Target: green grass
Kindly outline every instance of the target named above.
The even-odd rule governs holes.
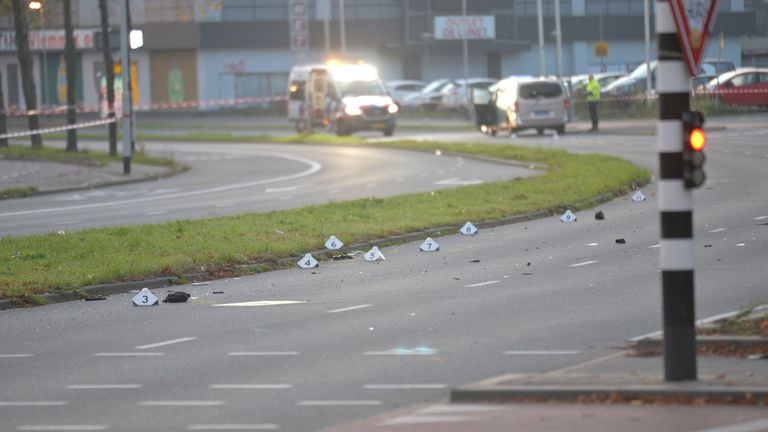
[[[122,155],[112,156],[106,153],[84,149],[74,152],[70,152],[59,148],[45,147],[34,149],[27,145],[11,145],[8,147],[0,148],[0,159],[29,160],[39,161],[39,160],[77,164],[85,166],[102,167],[114,162],[122,162]],[[169,159],[154,157],[148,155],[142,152],[136,152],[133,156],[133,162],[140,164],[157,166],[174,167],[176,166],[175,162]]]
[[[498,145],[399,141],[378,146],[449,152],[499,158],[534,164],[545,164],[548,168],[543,174],[526,179],[509,181],[386,198],[361,199],[275,212],[196,220],[183,220],[161,224],[85,230],[63,234],[52,233],[26,237],[9,237],[0,239],[0,297],[24,298],[48,292],[76,290],[87,285],[142,279],[159,276],[181,275],[206,269],[214,274],[244,273],[244,267],[269,269],[281,258],[300,256],[309,251],[322,249],[324,241],[331,235],[336,235],[348,245],[437,227],[458,226],[469,220],[476,222],[535,212],[559,213],[566,208],[577,210],[594,204],[597,196],[627,192],[632,184],[642,184],[650,180],[650,173],[621,159],[602,155],[574,155],[564,151],[508,145]],[[309,139],[326,144],[363,145],[359,138],[339,139],[332,136],[316,135]],[[282,138],[292,143],[300,137]]]

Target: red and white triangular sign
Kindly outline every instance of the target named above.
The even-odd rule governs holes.
[[[671,6],[683,51],[691,76],[697,76],[702,54],[705,50],[719,7],[719,0],[670,0]]]

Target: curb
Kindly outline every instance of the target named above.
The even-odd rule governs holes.
[[[768,349],[768,338],[764,338],[759,336],[697,336],[696,341],[698,347],[715,347],[724,344],[732,345],[744,348],[761,348]],[[634,348],[637,353],[641,355],[647,355],[662,354],[663,350],[663,340],[659,338],[640,339],[635,343]]]
[[[533,399],[542,399],[562,401],[581,402],[593,400],[604,400],[619,401],[624,400],[670,398],[668,399],[691,398],[695,399],[706,398],[708,402],[735,403],[758,403],[762,400],[768,402],[768,388],[748,386],[716,387],[712,386],[697,386],[684,384],[651,384],[647,385],[637,384],[621,385],[617,384],[601,385],[572,385],[564,384],[542,385],[502,385],[491,388],[487,387],[470,385],[451,390],[450,403],[471,402],[520,402]]]

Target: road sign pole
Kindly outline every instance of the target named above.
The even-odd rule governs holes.
[[[661,283],[662,287],[664,369],[665,381],[697,380],[694,296],[694,258],[692,232],[692,191],[684,187],[683,172],[683,129],[681,119],[682,113],[689,110],[690,100],[690,77],[683,54],[669,0],[658,0],[656,4],[656,21],[658,64],[657,69],[658,112],[657,135],[659,159],[659,205],[661,229],[660,256]]]

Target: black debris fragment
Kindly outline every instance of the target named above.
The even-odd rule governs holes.
[[[163,303],[182,303],[187,301],[191,296],[190,294],[185,292],[179,291],[176,291],[169,293],[163,301]]]
[[[526,272],[522,273],[522,275],[527,275],[525,276],[533,275],[533,273],[529,272]]]
[[[526,266],[527,264],[527,266],[531,266],[531,262],[527,262]]]
[[[480,259],[475,259],[470,261],[468,262],[470,263],[480,263]]]
[[[340,260],[353,259],[354,255],[350,254],[342,254],[338,255],[335,255],[331,257],[334,260]]]
[[[620,239],[616,239],[615,242],[618,244],[626,244],[626,240],[622,238],[618,238]]]
[[[605,218],[605,216],[603,212],[601,211],[599,211],[595,213],[595,219],[598,220],[604,220]]]
[[[106,297],[104,296],[93,296],[85,298],[85,301],[97,301],[106,300]]]
[[[711,244],[708,244],[704,245],[704,248],[711,248],[712,246]]]
[[[224,291],[213,291],[212,294],[224,294]]]

